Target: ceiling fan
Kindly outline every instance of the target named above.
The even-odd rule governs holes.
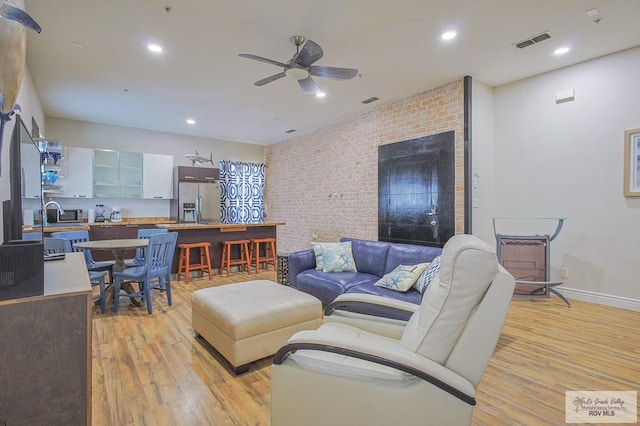
[[[312,77],[313,76],[327,78],[335,80],[347,80],[355,77],[358,73],[358,69],[311,65],[323,57],[323,50],[319,45],[311,40],[307,40],[302,36],[293,36],[290,40],[296,47],[296,52],[292,58],[286,63],[281,62],[250,54],[240,54],[239,56],[271,64],[282,67],[283,71],[255,82],[255,86],[261,86],[284,77],[288,76],[296,80],[305,94],[317,94],[321,92]]]

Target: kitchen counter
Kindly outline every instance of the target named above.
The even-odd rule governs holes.
[[[227,240],[272,238],[276,238],[276,232],[277,226],[285,225],[285,222],[264,222],[266,223],[236,224],[224,224],[218,223],[212,224],[178,223],[170,224],[157,224],[157,228],[163,228],[167,229],[171,232],[178,232],[178,237],[177,244],[188,243],[207,242],[211,243],[210,254],[212,268],[220,268],[221,258],[222,242]],[[179,261],[179,250],[176,249],[172,266],[172,272],[176,273]],[[234,251],[232,257],[238,257],[238,253]]]
[[[262,223],[234,224],[211,223],[209,224],[197,223],[183,223],[161,224],[156,224],[157,227],[161,228],[165,228],[170,231],[193,230],[218,229],[222,232],[239,232],[247,230],[247,228],[260,227],[268,227],[284,225],[286,224],[283,222],[266,222]]]
[[[120,222],[110,222],[110,221],[90,223],[86,222],[78,223],[67,223],[69,224],[58,223],[53,226],[45,226],[43,230],[45,234],[55,232],[77,231],[82,230],[89,230],[93,227],[108,226],[146,225],[172,224],[176,224],[176,221],[165,217],[141,217],[137,218],[125,218]],[[37,233],[41,232],[41,229],[37,227],[23,227],[23,233]]]

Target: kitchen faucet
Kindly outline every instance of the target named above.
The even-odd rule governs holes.
[[[58,222],[60,217],[60,215],[64,213],[64,211],[61,207],[58,202],[51,200],[44,205],[44,209],[43,220],[45,225],[48,224],[48,220],[46,212],[49,205],[54,204],[57,208],[57,218],[56,222]]]

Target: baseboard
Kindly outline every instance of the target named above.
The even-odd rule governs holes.
[[[572,299],[595,303],[607,306],[640,312],[640,300],[612,295],[605,294],[579,289],[561,286],[555,288],[570,300]]]

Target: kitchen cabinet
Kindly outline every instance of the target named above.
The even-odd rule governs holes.
[[[137,238],[138,225],[115,225],[106,223],[101,225],[91,225],[89,233],[89,238],[91,241],[98,240],[121,239],[133,239]],[[105,250],[94,251],[91,252],[92,256],[95,261],[113,261],[114,259],[113,254]],[[125,252],[125,259],[129,259],[135,257],[135,250],[132,250]]]
[[[141,153],[122,152],[111,150],[94,150],[93,163],[93,194],[94,198],[142,198],[142,182],[143,160]]]
[[[92,330],[91,318],[92,294],[83,255],[79,253],[68,253],[65,259],[44,263],[44,295],[0,301],[0,348],[2,395],[0,402],[0,424],[15,425],[91,425],[92,356],[91,349]]]
[[[66,146],[65,161],[63,167],[64,180],[62,185],[63,187],[63,193],[59,197],[68,198],[92,198],[93,194],[93,187],[92,183],[93,169],[92,165],[93,159],[93,149],[87,148]]]
[[[202,167],[178,166],[177,168],[178,180],[185,181],[191,180],[198,181],[219,181],[220,171],[218,168]]]
[[[119,170],[120,190],[120,198],[142,198],[143,170],[143,153],[120,152]]]
[[[173,167],[173,155],[151,154],[145,153],[143,156],[143,198],[148,199],[171,199],[173,195],[173,183],[172,179]]]
[[[21,148],[20,152],[21,156],[22,197],[26,198],[42,198],[41,177],[41,154],[37,148],[32,144],[21,144]]]

